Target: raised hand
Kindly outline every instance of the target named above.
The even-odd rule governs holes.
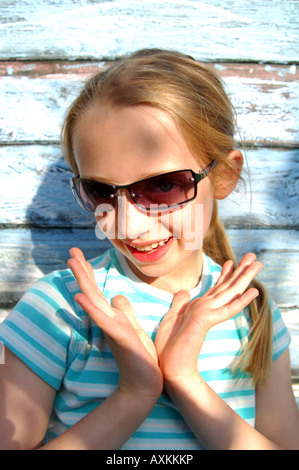
[[[256,275],[262,268],[262,264],[255,260],[255,255],[249,252],[242,260],[237,269],[233,271],[233,264],[230,260],[224,264],[219,278],[214,287],[209,290],[201,297],[190,302],[190,297],[188,291],[179,291],[174,297],[171,308],[162,321],[156,337],[155,343],[159,360],[159,365],[166,381],[182,380],[197,373],[197,360],[204,340],[208,330],[215,325],[233,317],[245,308],[259,293],[257,289],[248,287]]]
[[[76,295],[75,299],[93,320],[103,331],[119,368],[119,389],[126,393],[142,395],[144,399],[157,399],[161,392],[163,385],[162,375],[157,363],[157,356],[155,347],[151,339],[140,326],[136,318],[131,304],[124,296],[118,295],[113,298],[112,307],[97,287],[92,266],[86,261],[82,251],[75,247],[70,252],[71,258],[68,262],[68,266],[72,271],[79,285],[81,293]]]

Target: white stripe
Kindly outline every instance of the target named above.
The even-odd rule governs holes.
[[[26,295],[23,297],[22,302],[27,304],[29,308],[33,308],[37,310],[39,315],[43,317],[52,323],[56,330],[62,330],[65,334],[70,335],[71,327],[57,314],[57,310],[51,305],[46,300],[35,293],[28,291]],[[60,300],[53,299],[60,307]]]
[[[55,379],[60,378],[64,375],[65,369],[54,362],[42,353],[21,337],[5,323],[1,332],[3,332],[8,342],[9,342],[19,351],[34,364],[40,369],[42,365],[47,367],[47,375],[55,377]]]
[[[239,351],[241,344],[239,339],[222,339],[212,340],[206,339],[203,344],[201,351],[201,354],[218,353],[224,353],[230,351],[235,351],[235,352]]]
[[[240,380],[236,379],[222,380],[219,380],[209,381],[209,386],[218,394],[229,392],[236,390],[236,391],[240,392],[240,396],[242,396],[242,391],[247,391],[252,389],[253,388],[252,381],[250,378],[245,378]]]
[[[228,356],[220,356],[207,358],[203,358],[199,355],[198,362],[198,367],[200,372],[214,370],[219,370],[232,367],[235,360],[235,356],[230,355]]]
[[[48,349],[51,353],[53,355],[60,359],[64,362],[66,354],[65,346],[60,344],[56,339],[52,336],[48,334],[36,324],[32,322],[29,318],[24,315],[16,310],[13,311],[18,313],[17,319],[16,326],[22,329],[26,334],[32,338],[39,344],[44,348]],[[69,330],[67,336],[69,339]]]

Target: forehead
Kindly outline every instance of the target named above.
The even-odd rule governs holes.
[[[197,170],[195,160],[189,149],[183,136],[175,122],[168,114],[161,110],[148,106],[118,107],[104,106],[102,107],[94,107],[81,117],[76,126],[73,139],[75,157],[81,176],[88,177],[101,177],[108,181],[115,182],[126,179],[126,175],[134,174],[134,179],[140,179],[163,172],[172,171],[179,169],[190,168]],[[129,181],[133,181],[130,176]]]

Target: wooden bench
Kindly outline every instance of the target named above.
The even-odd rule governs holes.
[[[292,336],[291,354],[293,386],[299,403],[299,350],[298,301],[299,253],[298,230],[299,221],[298,204],[299,159],[298,142],[298,33],[295,19],[298,15],[298,1],[274,0],[270,2],[257,1],[161,2],[63,0],[56,2],[31,0],[7,3],[1,7],[2,26],[0,30],[0,90],[1,96],[0,119],[0,163],[1,188],[0,205],[0,321],[4,318],[23,293],[36,279],[53,270],[66,267],[69,247],[80,246],[90,259],[108,247],[108,242],[96,239],[92,217],[77,206],[69,190],[70,171],[62,158],[59,143],[60,127],[65,110],[80,89],[83,80],[91,74],[106,67],[124,53],[143,47],[157,47],[174,48],[193,55],[197,60],[209,62],[221,75],[237,111],[239,132],[235,140],[243,141],[250,170],[246,185],[220,205],[220,211],[238,258],[248,251],[254,251],[265,267],[259,276],[280,308]]]

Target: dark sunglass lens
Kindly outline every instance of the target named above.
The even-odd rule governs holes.
[[[131,188],[135,195],[134,200],[137,204],[141,204],[148,208],[152,205],[165,205],[169,206],[186,202],[194,197],[195,193],[195,187],[192,172],[188,170],[184,171],[174,172],[154,177],[148,179],[132,185]]]
[[[88,207],[95,211],[97,207],[101,204],[107,204],[114,205],[113,198],[111,197],[114,193],[113,188],[108,185],[101,183],[92,181],[84,180],[79,181],[79,189],[81,198],[84,204]]]

